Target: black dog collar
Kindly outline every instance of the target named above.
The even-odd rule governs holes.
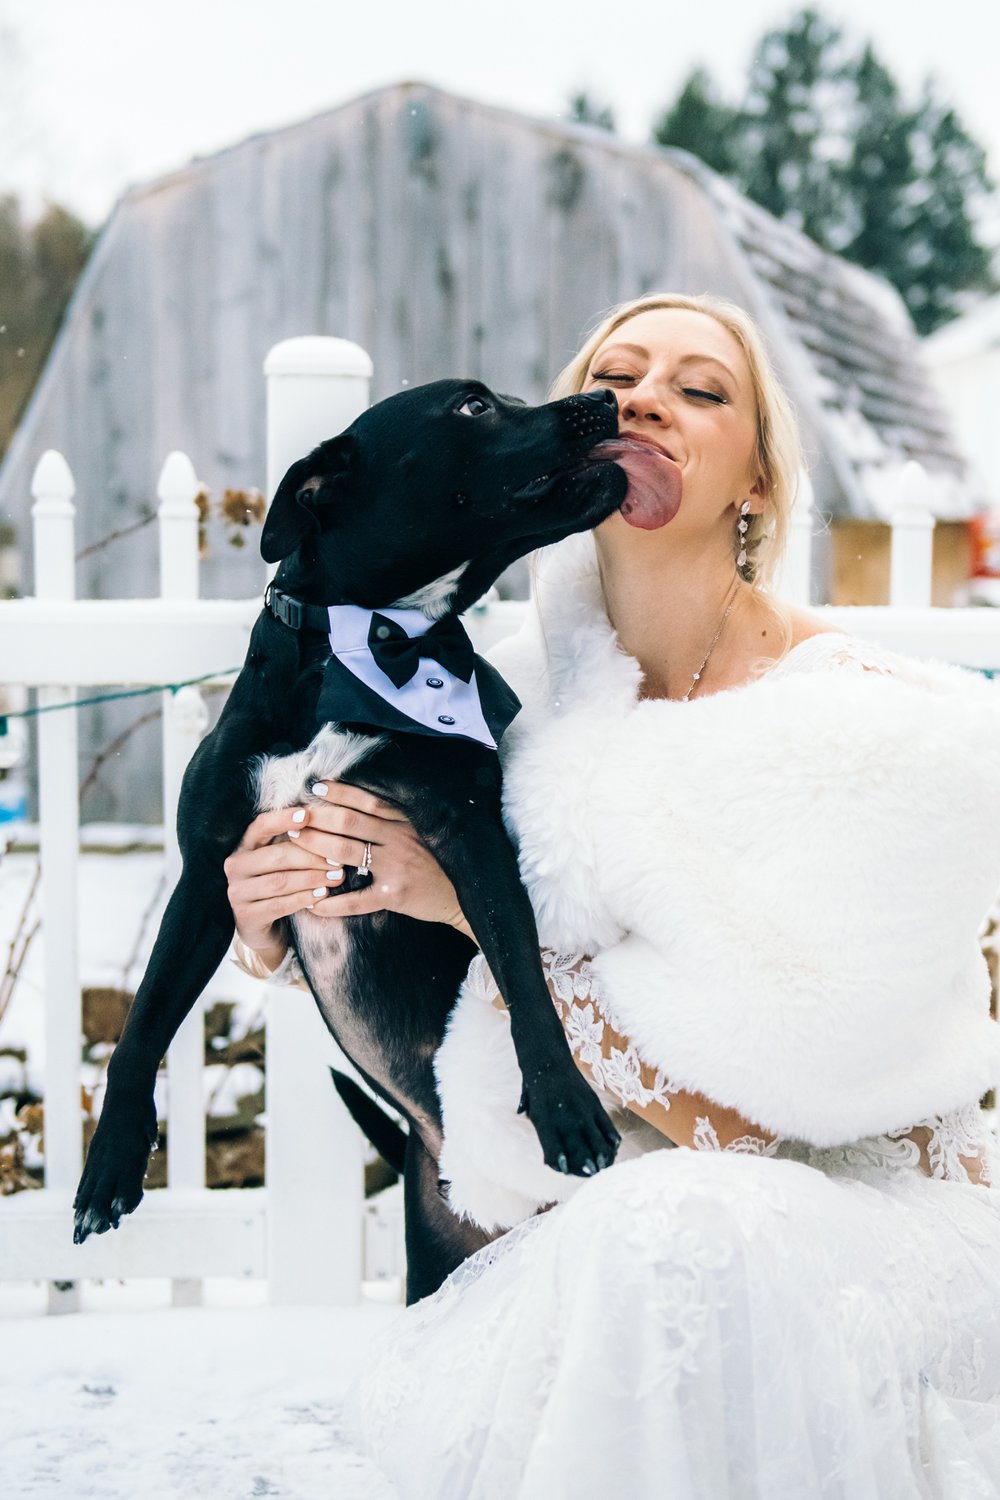
[[[274,583],[269,583],[264,593],[264,603],[269,612],[281,623],[296,631],[310,629],[325,635],[329,634],[329,614],[326,608],[305,603],[275,588]]]

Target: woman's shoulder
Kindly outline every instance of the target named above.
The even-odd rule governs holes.
[[[894,670],[889,654],[870,643],[822,620],[805,609],[788,607],[787,614],[790,631],[787,650],[774,666],[773,672],[841,667],[891,674]]]
[[[795,649],[806,641],[819,636],[838,637],[842,642],[854,639],[839,627],[828,623],[806,609],[785,605],[791,633],[789,643],[789,649]]]

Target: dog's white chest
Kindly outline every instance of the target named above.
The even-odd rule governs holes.
[[[307,804],[316,800],[310,791],[315,782],[329,783],[338,779],[363,758],[372,753],[384,743],[385,736],[369,736],[352,733],[332,724],[325,724],[304,750],[285,756],[265,756],[260,758],[255,773],[257,785],[256,805],[258,811],[275,811],[285,807]]]

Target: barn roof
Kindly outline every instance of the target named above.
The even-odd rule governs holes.
[[[775,218],[690,157],[685,167],[698,176],[742,255],[761,304],[757,312],[776,350],[783,350],[786,370],[794,367],[799,380],[791,389],[800,404],[808,403],[828,444],[828,461],[838,469],[842,503],[829,503],[830,514],[887,519],[894,505],[902,466],[915,458],[937,481],[936,513],[939,519],[966,517],[975,509],[963,455],[959,452],[948,417],[924,367],[920,344],[900,297],[887,282],[818,247],[812,240]]]

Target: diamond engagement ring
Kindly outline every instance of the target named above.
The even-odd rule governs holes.
[[[371,845],[370,842],[365,842],[362,862],[358,867],[359,874],[364,875],[371,875],[372,871],[371,867],[372,857]]]

